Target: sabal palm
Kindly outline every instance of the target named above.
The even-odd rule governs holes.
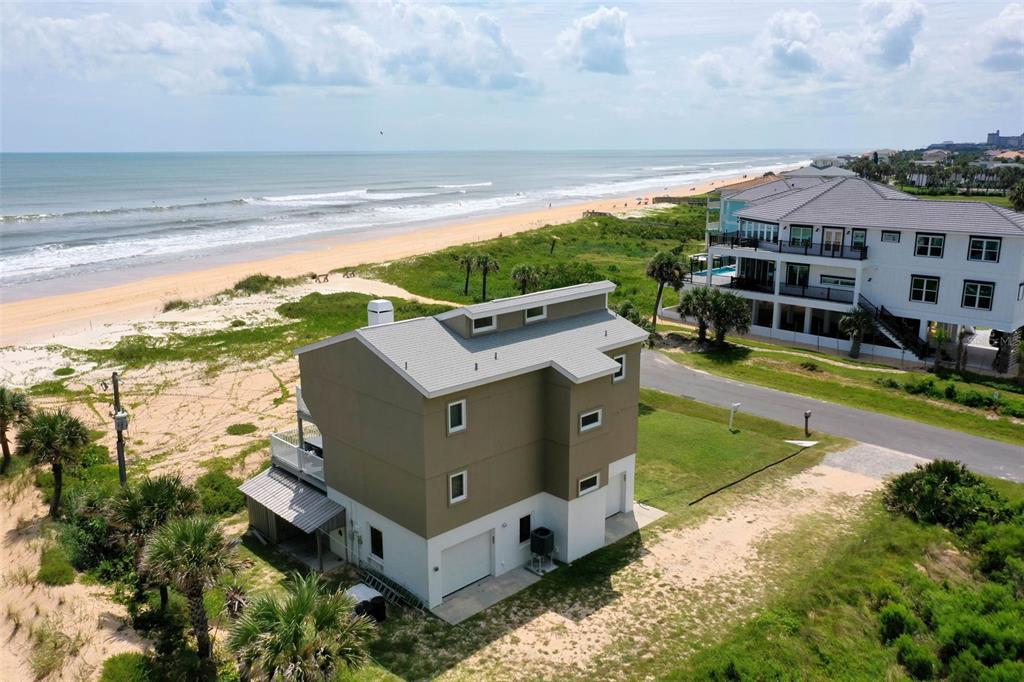
[[[849,355],[852,359],[859,357],[861,345],[864,336],[875,329],[875,319],[873,314],[865,308],[857,306],[841,317],[838,323],[839,330],[851,340]]]
[[[254,679],[307,681],[332,679],[338,667],[355,667],[365,660],[367,644],[375,629],[374,623],[366,617],[353,615],[353,601],[342,592],[328,589],[316,574],[304,576],[295,573],[284,583],[285,595],[265,594],[257,597],[248,607],[233,628],[227,643],[238,658],[244,672]]]
[[[658,312],[666,284],[671,284],[677,288],[682,276],[682,264],[676,255],[666,251],[658,251],[646,266],[646,275],[658,282],[658,290],[652,320],[652,327],[656,328]]]
[[[536,266],[520,264],[514,267],[510,274],[511,279],[519,286],[522,295],[527,294],[529,289],[538,285],[541,278],[540,270]]]
[[[714,330],[715,342],[719,346],[724,345],[726,336],[729,332],[734,331],[739,334],[746,334],[749,330],[751,319],[751,309],[749,300],[730,292],[726,292],[719,289],[713,289],[709,296],[709,318],[710,326]]]
[[[711,314],[712,298],[712,288],[704,286],[694,286],[684,292],[680,300],[679,311],[681,315],[695,318],[698,328],[698,341],[702,344],[706,343],[708,325]]]
[[[498,260],[488,254],[477,255],[475,267],[482,273],[482,300],[487,301],[487,281],[489,273],[500,271],[500,264]]]
[[[32,410],[30,399],[25,392],[0,386],[0,450],[2,450],[2,462],[0,462],[0,474],[6,474],[11,464],[11,454],[7,431],[12,427],[20,427],[26,423],[31,416]]]
[[[464,295],[468,295],[470,276],[472,270],[476,267],[477,255],[470,253],[463,253],[456,256],[456,261],[460,267],[465,270]]]
[[[236,553],[234,545],[228,542],[215,519],[202,516],[192,516],[169,521],[154,532],[144,546],[143,567],[154,578],[175,586],[188,600],[190,618],[197,645],[198,656],[202,659],[209,659],[211,652],[208,618],[203,599],[206,590],[215,584],[219,577],[236,566]]]
[[[50,464],[54,481],[54,489],[49,512],[51,517],[55,519],[59,516],[64,468],[76,464],[82,450],[89,442],[88,430],[83,423],[64,407],[53,411],[40,411],[33,414],[20,430],[17,438],[19,454],[30,456],[35,464]]]

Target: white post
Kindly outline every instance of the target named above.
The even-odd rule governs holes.
[[[803,333],[809,335],[811,332],[812,308],[808,306],[805,307],[804,316]]]
[[[772,328],[776,330],[780,329],[781,323],[781,304],[777,301],[773,303],[772,324]]]
[[[730,409],[729,429],[730,431],[734,430],[733,426],[734,420],[735,415],[737,411],[741,406],[741,403],[732,403],[731,410]]]

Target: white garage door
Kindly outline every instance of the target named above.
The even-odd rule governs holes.
[[[623,508],[623,494],[625,483],[625,473],[611,476],[605,491],[606,497],[606,517],[608,517],[621,512]]]
[[[469,584],[491,575],[491,530],[482,534],[442,551],[441,563],[442,577],[442,589],[444,597],[456,591]]]

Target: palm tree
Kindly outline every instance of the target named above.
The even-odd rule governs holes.
[[[488,254],[480,254],[476,259],[475,266],[482,274],[482,300],[487,302],[487,279],[489,273],[500,271],[500,265],[498,260]]]
[[[748,332],[751,320],[751,308],[748,300],[730,292],[725,292],[719,289],[713,289],[710,295],[710,310],[709,321],[715,335],[715,342],[719,347],[724,345],[726,336],[731,330],[743,335]]]
[[[341,591],[331,590],[313,572],[305,577],[293,572],[284,583],[285,594],[281,596],[271,593],[260,595],[248,606],[231,631],[227,645],[237,656],[244,676],[259,680],[331,680],[339,667],[354,668],[366,659],[366,648],[375,628],[374,622],[364,616],[353,616],[353,601]]]
[[[950,335],[947,329],[943,326],[936,323],[931,327],[931,333],[936,345],[936,348],[933,367],[933,371],[937,373],[940,366],[942,350],[942,346],[950,340]]]
[[[198,657],[203,660],[210,659],[211,645],[207,612],[204,603],[205,590],[213,585],[223,573],[235,568],[235,546],[227,541],[216,520],[205,516],[191,516],[169,521],[154,532],[144,547],[143,566],[154,578],[172,584],[183,594],[188,602],[191,623],[197,643]]]
[[[8,430],[12,427],[20,427],[28,421],[32,414],[32,407],[28,396],[25,392],[8,388],[0,385],[0,449],[2,449],[2,463],[0,463],[0,475],[6,474],[10,466],[11,460],[10,445],[8,439]]]
[[[77,462],[82,450],[89,442],[88,430],[79,419],[71,415],[67,408],[60,408],[54,411],[40,411],[34,414],[20,430],[17,437],[19,454],[31,456],[34,464],[49,464],[52,468],[54,483],[54,489],[49,512],[52,519],[59,517],[64,467],[73,465]]]
[[[652,325],[656,328],[658,311],[660,306],[665,285],[670,284],[677,289],[682,278],[683,266],[676,255],[667,251],[659,251],[648,263],[646,267],[646,275],[658,282],[658,291],[652,317]]]
[[[172,518],[180,518],[198,513],[200,507],[198,495],[195,489],[184,483],[179,475],[162,475],[146,478],[124,489],[114,501],[111,513],[111,520],[133,550],[134,565],[137,573],[136,598],[141,599],[145,583],[142,567],[142,554],[145,541],[150,534]],[[166,609],[168,598],[166,584],[160,584],[161,609]]]
[[[459,254],[455,257],[459,267],[465,270],[464,295],[468,296],[470,274],[476,264],[477,256],[474,254],[468,252]]]
[[[713,289],[705,286],[694,286],[686,290],[680,300],[679,312],[682,316],[693,317],[697,323],[698,329],[698,340],[700,344],[705,344],[707,339],[708,322],[711,312],[712,293]]]
[[[537,286],[540,283],[541,275],[540,271],[536,266],[521,264],[514,267],[510,274],[511,279],[519,286],[522,294],[524,295],[528,293],[529,288]]]
[[[850,339],[851,343],[849,354],[850,358],[859,358],[862,341],[865,335],[875,330],[875,322],[873,314],[863,307],[856,306],[840,318],[838,325],[840,331]]]
[[[964,342],[974,333],[966,326],[960,326],[957,335],[957,344],[955,370],[958,373],[962,371],[966,365],[967,349]]]

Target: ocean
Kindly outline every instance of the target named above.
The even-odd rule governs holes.
[[[334,153],[220,153],[0,154],[0,286],[19,297],[50,282],[102,280],[102,275],[128,270],[157,271],[190,261],[240,253],[327,236],[430,224],[616,196],[651,196],[664,189],[742,173],[759,174],[782,165],[807,161],[813,154],[805,150],[673,151]]]

